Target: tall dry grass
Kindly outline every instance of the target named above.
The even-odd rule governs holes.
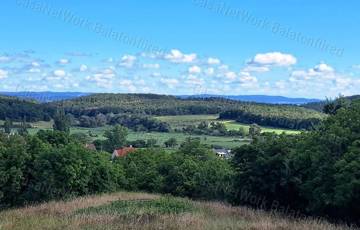
[[[149,229],[162,229],[166,230],[179,229],[193,230],[202,229],[216,230],[221,229],[233,230],[237,229],[252,230],[273,230],[277,229],[290,230],[329,230],[352,229],[344,226],[335,226],[324,221],[314,220],[294,220],[282,217],[277,215],[242,207],[231,207],[225,204],[214,202],[193,202],[198,211],[190,213],[158,215],[154,214],[130,215],[120,215],[116,213],[88,213],[74,214],[76,210],[107,204],[119,200],[146,200],[159,198],[161,196],[142,193],[130,193],[122,192],[118,193],[98,196],[91,196],[79,198],[69,201],[51,202],[43,204],[5,211],[0,213],[0,230],[30,230],[53,229],[65,230],[66,229],[74,230],[85,229],[132,229],[136,230]]]

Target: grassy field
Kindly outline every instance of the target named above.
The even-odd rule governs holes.
[[[145,140],[150,139],[154,139],[158,140],[158,144],[162,144],[168,139],[173,137],[177,139],[178,143],[182,142],[188,137],[200,138],[201,142],[208,145],[219,146],[227,148],[233,148],[241,146],[241,145],[249,143],[249,141],[235,137],[220,137],[216,136],[198,135],[190,135],[182,133],[160,133],[156,132],[148,133],[130,132],[129,137],[128,135],[128,140],[132,140],[143,139]]]
[[[228,130],[239,130],[239,128],[244,128],[247,132],[249,129],[250,125],[244,124],[239,123],[232,120],[217,120],[218,116],[219,115],[181,115],[179,116],[163,116],[155,117],[158,119],[165,122],[169,123],[173,129],[181,129],[189,125],[196,125],[203,121],[205,121],[209,123],[212,122],[220,122],[224,123]],[[284,133],[289,134],[298,134],[301,132],[297,130],[291,130],[276,128],[266,127],[262,127],[262,132],[274,132],[278,134]]]
[[[200,138],[203,143],[212,146],[219,146],[227,148],[233,148],[249,143],[249,140],[238,138],[240,137],[223,137],[219,136],[197,135],[193,135],[177,132],[166,133],[156,132],[129,132],[128,140],[132,141],[141,139],[146,140],[151,139],[155,139],[158,141],[158,145],[163,145],[166,140],[173,137],[177,139],[179,144],[189,137]],[[155,117],[160,120],[169,123],[173,129],[181,130],[185,126],[193,124],[198,124],[203,121],[210,122],[215,121],[224,123],[229,130],[237,130],[240,128],[249,129],[249,125],[239,123],[229,120],[217,120],[218,115],[183,115],[181,116],[167,116]],[[71,127],[71,133],[75,133],[79,132],[86,133],[91,133],[94,139],[104,139],[103,135],[105,130],[112,128],[109,126],[104,126],[106,127],[92,128]],[[53,122],[47,122],[42,121],[31,123],[33,128],[29,129],[29,134],[34,134],[41,129],[52,129]],[[262,127],[262,132],[274,132],[279,134],[284,132],[288,134],[297,134],[301,131],[291,130],[287,130],[274,128]]]
[[[238,137],[224,137],[201,135],[189,135],[189,134],[170,132],[172,133],[154,132],[136,132],[130,131],[127,138],[129,141],[142,140],[155,139],[157,140],[157,144],[162,146],[168,139],[173,137],[177,139],[178,143],[184,142],[187,137],[199,138],[204,144],[216,146],[221,146],[227,148],[233,148],[249,143],[249,140],[237,138]],[[106,129],[110,129],[112,127],[108,126],[107,127],[95,128],[72,128],[71,133],[81,132],[86,133],[90,132],[95,135],[94,139],[104,139],[103,134]]]
[[[226,229],[233,230],[237,229],[250,230],[330,230],[351,229],[344,226],[335,226],[324,221],[308,219],[306,220],[298,220],[282,217],[274,213],[268,213],[261,211],[257,211],[243,207],[231,207],[225,204],[216,202],[200,202],[192,201],[187,199],[141,193],[118,192],[118,193],[95,196],[82,197],[67,201],[50,202],[38,205],[4,211],[0,212],[0,230],[41,230],[45,229],[49,230],[66,229],[76,230],[87,229],[101,230],[104,229],[132,229],[136,230],[149,229],[165,229],[174,230],[178,229],[195,230],[205,229],[210,230]]]
[[[157,140],[157,144],[163,146],[165,141],[173,137],[177,139],[178,143],[184,142],[186,138],[191,137],[196,138],[200,138],[203,143],[212,146],[219,146],[227,148],[234,148],[249,143],[249,140],[236,137],[223,137],[219,136],[197,135],[191,135],[183,133],[177,133],[173,132],[169,133],[155,132],[137,132],[129,131],[128,140],[131,141],[142,139],[142,140],[155,139]],[[71,127],[71,133],[79,133],[79,132],[88,134],[90,131],[94,139],[104,139],[103,135],[106,129],[110,129],[112,126],[104,126],[106,127],[93,128]],[[34,128],[28,130],[30,134],[35,134],[38,130],[43,129],[52,129],[52,123],[48,122],[37,122],[32,124]]]
[[[238,138],[240,137],[223,137],[219,136],[197,135],[191,135],[179,132],[164,133],[158,132],[129,132],[128,140],[132,141],[141,139],[146,140],[151,139],[155,139],[158,141],[158,145],[163,145],[166,140],[173,137],[177,139],[179,144],[189,137],[200,138],[203,143],[212,146],[219,146],[227,148],[234,148],[249,143],[249,140]],[[184,127],[193,124],[198,124],[203,121],[210,122],[215,121],[224,123],[228,130],[239,130],[239,128],[249,129],[249,125],[239,123],[229,120],[217,120],[218,115],[183,115],[181,116],[167,116],[155,117],[160,120],[169,123],[173,129],[181,130]],[[96,128],[87,128],[75,127],[71,128],[71,133],[75,133],[79,132],[86,133],[91,133],[94,139],[104,139],[103,135],[105,130],[112,128],[109,126]],[[32,123],[31,124],[33,128],[29,129],[29,133],[32,134],[36,133],[39,129],[52,129],[53,122],[47,122],[41,121]],[[276,128],[262,127],[262,132],[274,132],[279,134],[284,132],[288,134],[297,134],[301,131],[278,129]]]

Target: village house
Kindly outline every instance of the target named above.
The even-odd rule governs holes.
[[[137,149],[135,148],[134,148],[131,146],[122,148],[118,149],[115,149],[112,154],[112,159],[116,158],[117,157],[123,157],[130,153],[135,151]]]
[[[219,157],[227,159],[231,157],[231,150],[226,149],[222,148],[220,149],[213,149],[213,152],[217,154]]]

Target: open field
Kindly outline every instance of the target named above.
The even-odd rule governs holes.
[[[214,230],[221,229],[268,230],[273,230],[277,229],[290,230],[330,230],[351,229],[344,226],[335,226],[324,221],[314,220],[298,220],[282,217],[273,213],[268,213],[261,211],[257,211],[243,207],[231,207],[225,204],[216,202],[200,202],[192,201],[187,199],[141,193],[137,193],[119,192],[119,193],[82,197],[67,201],[53,201],[48,203],[0,212],[0,230],[37,230],[70,229],[74,230],[87,229],[183,229],[191,230],[206,229]]]
[[[177,139],[179,144],[189,137],[200,138],[204,144],[215,146],[219,146],[227,148],[233,148],[249,143],[249,140],[243,139],[236,137],[209,136],[207,135],[193,135],[177,132],[166,133],[156,132],[137,132],[129,131],[128,141],[132,141],[140,139],[146,140],[151,139],[156,139],[159,145],[163,145],[166,140],[173,137]],[[210,122],[215,121],[224,123],[229,130],[239,130],[239,128],[249,129],[250,125],[243,124],[230,120],[217,120],[218,115],[183,115],[181,116],[167,116],[155,117],[160,120],[169,123],[173,129],[181,130],[185,126],[193,124],[198,124],[203,121]],[[94,139],[104,139],[103,134],[106,129],[111,129],[110,125],[105,127],[93,128],[71,127],[71,133],[75,133],[79,132],[86,133],[91,133]],[[34,134],[41,129],[52,129],[53,122],[38,121],[30,124],[34,127],[29,129],[29,134]],[[262,132],[274,132],[279,134],[284,132],[288,134],[297,134],[301,131],[280,129],[274,128],[262,127]]]
[[[162,144],[168,139],[173,137],[177,139],[178,143],[180,143],[184,141],[187,137],[200,138],[200,139],[204,144],[224,147],[227,148],[233,148],[241,146],[241,145],[249,143],[249,141],[235,137],[220,137],[216,136],[198,135],[192,135],[181,133],[163,133],[155,132],[147,133],[131,132],[128,137],[129,141],[133,140],[142,139],[146,140],[149,139],[154,139],[158,140],[158,144]]]
[[[239,128],[244,128],[247,132],[249,129],[250,125],[244,124],[239,123],[232,120],[218,120],[218,115],[181,115],[177,116],[161,116],[155,117],[158,119],[165,122],[169,123],[173,129],[181,129],[189,125],[196,125],[203,121],[205,121],[209,123],[212,122],[220,122],[224,123],[228,130],[239,130]],[[268,127],[262,127],[262,132],[274,132],[278,134],[284,133],[289,134],[298,134],[301,132],[297,130],[292,130],[276,128]]]
[[[156,139],[158,145],[163,145],[168,139],[173,137],[177,139],[178,143],[184,142],[186,138],[191,137],[196,138],[200,138],[203,143],[209,145],[221,146],[227,148],[233,148],[241,146],[241,145],[249,143],[249,140],[243,139],[236,137],[225,137],[202,135],[193,135],[181,133],[177,133],[171,132],[172,133],[156,132],[137,132],[129,131],[128,140],[133,141],[141,139],[141,140]],[[95,136],[94,139],[104,139],[103,134],[105,130],[112,128],[109,126],[98,128],[72,128],[71,133],[81,132],[85,133],[89,133],[89,131]]]

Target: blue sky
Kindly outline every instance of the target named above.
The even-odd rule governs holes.
[[[151,1],[139,0],[105,1],[3,0],[0,18],[0,91],[63,91],[141,93],[145,92],[168,94],[256,94],[279,95],[294,97],[333,97],[340,94],[349,95],[360,93],[360,47],[358,43],[360,36],[359,24],[360,16],[357,12],[360,6],[360,2],[353,0],[346,1],[274,0],[219,1],[215,0]]]

